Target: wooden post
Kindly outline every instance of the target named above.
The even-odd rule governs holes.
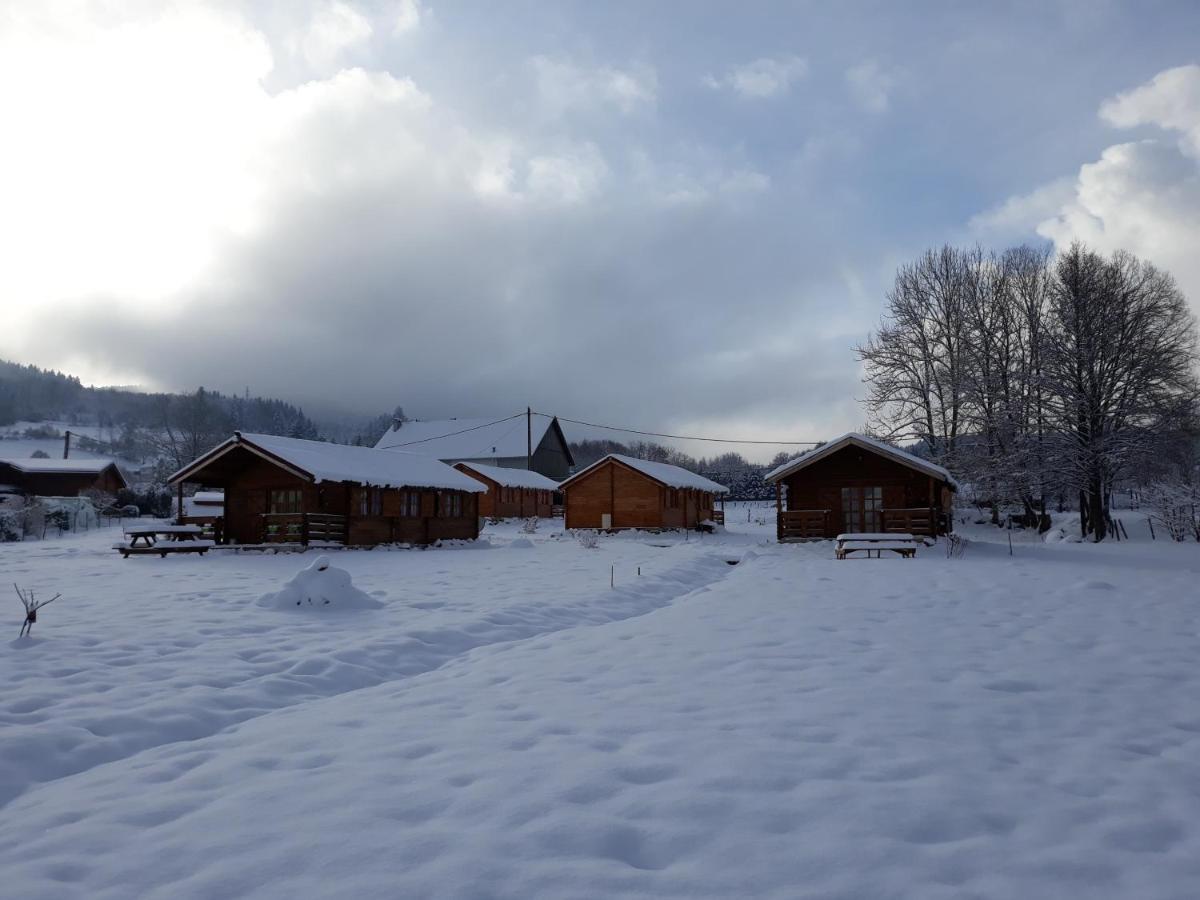
[[[182,519],[184,514],[183,501],[183,483],[181,480],[177,485],[177,511],[176,524],[182,524]]]
[[[64,440],[63,459],[69,459],[69,448],[71,432],[69,430],[64,433]]]
[[[532,470],[532,436],[531,413],[531,408],[527,406],[527,470]]]
[[[783,533],[782,512],[782,501],[781,486],[778,480],[775,484],[776,500],[777,526],[777,542],[782,542]]]

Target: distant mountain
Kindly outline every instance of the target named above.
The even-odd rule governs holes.
[[[162,443],[164,433],[170,443],[190,449],[227,435],[234,429],[348,443],[373,441],[384,428],[376,421],[344,419],[334,422],[313,421],[300,407],[278,399],[246,396],[228,396],[201,388],[189,394],[147,392],[138,388],[91,387],[83,385],[78,377],[0,359],[0,427],[23,423],[53,422],[81,426],[94,426],[110,436],[114,451],[134,458],[153,455]]]

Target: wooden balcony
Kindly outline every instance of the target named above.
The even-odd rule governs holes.
[[[777,537],[780,542],[822,540],[827,538],[830,510],[783,510],[778,513],[777,522]]]
[[[936,511],[929,507],[886,509],[881,510],[883,526],[882,531],[889,533],[905,533],[916,535],[936,537],[938,520]]]
[[[346,540],[347,523],[345,516],[319,513],[296,513],[292,514],[263,514],[262,543],[297,543],[306,545],[312,542],[321,542],[343,544]]]

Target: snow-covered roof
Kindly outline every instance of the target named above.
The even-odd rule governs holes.
[[[522,488],[553,491],[558,489],[558,483],[540,473],[523,469],[495,466],[471,462],[461,462],[456,465],[472,470],[504,487]]]
[[[19,458],[0,458],[0,463],[6,463],[21,472],[41,474],[100,474],[109,467],[116,465],[112,459],[69,459]]]
[[[766,474],[763,478],[770,482],[774,482],[838,451],[852,445],[886,456],[901,464],[944,481],[957,491],[960,486],[944,467],[860,433],[848,433],[830,441],[818,448],[784,463]]]
[[[224,501],[224,491],[197,491],[190,499],[194,502],[200,504],[222,504]]]
[[[232,450],[241,447],[291,469],[298,475],[314,481],[350,482],[379,487],[415,487],[456,490],[479,493],[487,490],[480,482],[431,457],[415,454],[336,444],[293,438],[240,432],[171,476],[170,483],[188,480],[192,475]]]
[[[567,486],[587,473],[611,460],[621,463],[668,487],[684,489],[688,488],[718,494],[728,493],[728,488],[713,481],[683,468],[669,464],[644,460],[619,454],[609,454],[562,482],[559,488]]]
[[[469,418],[420,421],[416,420],[406,421],[389,429],[376,444],[377,449],[400,450],[434,457],[441,460],[455,462],[459,461],[526,457],[528,448],[526,415],[520,415],[501,421],[485,418]],[[553,416],[534,414],[530,420],[532,445],[535,451],[555,421]]]

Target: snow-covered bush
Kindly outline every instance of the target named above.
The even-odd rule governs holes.
[[[529,517],[524,520],[521,527],[521,531],[526,534],[532,534],[537,533],[539,522],[537,517]]]
[[[1200,540],[1200,490],[1195,486],[1178,481],[1164,481],[1153,484],[1143,493],[1143,499],[1150,511],[1150,523],[1161,528],[1173,541]]]
[[[0,542],[15,542],[23,540],[24,534],[24,517],[22,509],[0,508]]]
[[[586,549],[594,549],[598,547],[599,543],[599,537],[598,532],[589,530],[584,530],[576,532],[576,538],[579,544]]]

